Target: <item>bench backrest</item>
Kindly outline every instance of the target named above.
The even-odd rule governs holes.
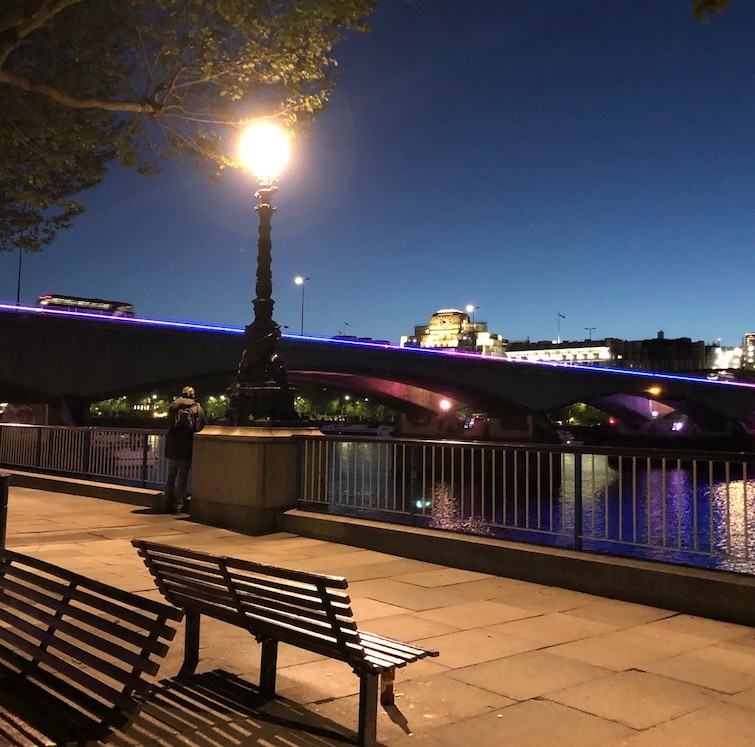
[[[31,557],[0,548],[0,660],[5,676],[35,683],[53,696],[72,705],[93,724],[119,725],[140,706],[136,697],[150,687],[147,677],[156,674],[183,613],[175,608],[99,582]],[[34,705],[44,714],[47,702]]]
[[[368,668],[347,593],[347,581],[342,577],[303,572],[140,540],[133,540],[132,544],[138,549],[157,585],[168,601],[185,610],[207,615],[247,629],[259,639],[272,638],[334,658],[345,661],[358,668]]]

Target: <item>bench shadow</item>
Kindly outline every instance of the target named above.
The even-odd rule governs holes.
[[[395,705],[382,706],[386,713],[393,723],[403,730],[406,735],[411,734],[412,732],[409,726],[408,721],[399,708]]]
[[[265,701],[256,686],[233,674],[220,669],[191,675],[182,674],[156,683],[150,691],[139,714],[121,731],[113,735],[109,744],[118,745],[151,744],[205,747],[278,744],[297,747],[319,747],[357,743],[355,733],[283,697]]]

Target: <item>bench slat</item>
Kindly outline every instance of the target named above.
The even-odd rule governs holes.
[[[242,620],[236,612],[226,611],[225,616],[218,616],[216,608],[206,604],[194,597],[176,593],[174,596],[176,603],[186,609],[192,609],[202,614],[206,614],[247,629],[255,636],[274,638],[310,650],[327,655],[332,651],[335,641],[334,636],[314,633],[304,634],[294,625],[288,625],[270,621],[263,617],[250,616]],[[352,654],[361,651],[355,632]]]
[[[269,577],[242,575],[238,573],[231,572],[230,577],[239,593],[243,592],[281,601],[285,601],[290,598],[294,597],[301,606],[308,606],[313,609],[322,608],[322,596],[319,590],[311,585],[278,583]],[[350,610],[350,600],[348,596],[339,591],[326,587],[326,592],[333,605],[343,610]]]
[[[223,556],[214,556],[208,553],[142,540],[136,539],[131,542],[137,549],[149,547],[149,556],[162,553],[168,556],[190,558],[206,562],[220,558],[225,562],[228,568],[232,568],[275,576],[303,583],[311,583],[313,575],[327,580],[330,585],[337,588],[345,589],[349,586],[345,578],[338,576],[330,576],[323,574],[314,574],[247,561],[242,559]]]
[[[134,688],[141,684],[140,673],[155,674],[159,666],[147,657],[140,656],[135,652],[126,651],[106,639],[91,637],[93,644],[90,648],[84,648],[59,635],[61,628],[50,632],[30,624],[25,620],[2,609],[0,613],[0,619],[10,623],[12,629],[0,625],[0,639],[5,639],[6,631],[17,630],[25,635],[25,640],[31,638],[31,646],[44,646],[47,650],[54,649],[81,663],[97,668],[101,673],[127,687]],[[110,659],[124,662],[129,668],[125,669],[114,664]],[[102,654],[108,655],[109,659],[102,658]]]
[[[291,613],[283,614],[273,610],[257,606],[247,606],[245,610],[245,617],[250,621],[257,621],[261,624],[280,625],[304,637],[310,635],[320,638],[326,638],[335,642],[350,637],[358,646],[358,638],[356,628],[354,627],[338,631],[325,620],[314,620]]]
[[[3,563],[1,567],[2,573],[8,576],[30,579],[33,585],[59,592],[63,596],[69,585],[73,586],[73,598],[83,603],[87,603],[97,610],[117,617],[134,625],[149,626],[153,624],[151,618],[156,615],[170,620],[179,621],[182,617],[180,612],[161,603],[130,593],[35,559],[7,550],[2,550],[3,555],[15,562],[9,565]],[[40,570],[58,578],[46,578],[21,567],[25,565],[34,570]],[[60,584],[60,578],[65,582]]]
[[[234,608],[241,613],[268,620],[277,620],[283,623],[294,624],[298,628],[316,633],[334,627],[323,609],[323,602],[312,596],[304,596],[292,594],[269,594],[263,586],[246,584],[242,590],[237,589],[237,599],[228,593],[217,590],[214,585],[208,589],[205,585],[199,586],[171,571],[166,572],[162,564],[157,563],[153,565],[161,574],[161,580],[170,599],[181,606],[178,599],[199,598],[211,607],[220,607],[225,615]],[[344,631],[356,631],[356,624],[351,615],[350,608],[343,605],[339,600],[337,606],[338,627]],[[344,611],[348,616],[339,614]]]
[[[220,607],[238,609],[238,605],[234,596],[227,588],[220,588],[214,585],[210,586],[204,584],[200,585],[172,573],[163,573],[162,580],[166,590],[170,593],[179,593],[188,591],[202,598],[206,603],[219,606]]]
[[[228,581],[220,565],[211,566],[208,562],[200,564],[193,561],[174,560],[160,553],[150,554],[150,562],[165,582],[172,581],[179,584],[189,584],[193,588],[217,589],[228,593]],[[258,574],[252,575],[238,573],[228,569],[237,593],[247,592],[273,599],[284,601],[294,594],[301,605],[321,610],[322,603],[313,584],[279,581],[271,576]],[[349,607],[349,597],[338,590],[332,590],[333,603],[339,605],[345,610]]]
[[[360,637],[363,643],[372,647],[378,647],[384,650],[410,657],[417,657],[422,658],[426,656],[437,656],[440,654],[436,651],[429,651],[421,647],[413,646],[413,645],[363,631],[360,631]]]
[[[62,621],[56,621],[54,617],[50,617],[50,626],[56,626],[52,633],[36,626],[19,616],[11,613],[7,607],[0,608],[0,619],[24,634],[27,638],[31,638],[34,644],[57,649],[75,659],[85,663],[96,662],[103,673],[127,686],[133,686],[142,671],[153,676],[159,668],[158,663],[137,652],[131,651],[107,639],[84,630],[78,630]],[[102,653],[106,654],[109,658],[124,663],[129,669],[120,668],[101,658]],[[61,633],[67,633],[72,629],[74,634],[72,638],[61,638]],[[0,631],[0,638],[4,635]],[[92,650],[98,653],[92,654]]]
[[[169,647],[153,636],[148,628],[144,630],[133,630],[126,628],[116,620],[108,620],[89,613],[72,615],[67,615],[65,619],[37,608],[28,600],[17,595],[5,593],[9,590],[7,585],[0,593],[4,609],[11,608],[45,626],[50,626],[61,632],[90,646],[98,646],[102,642],[116,640],[119,646],[110,653],[135,667],[141,666],[141,661],[152,652],[164,657]],[[169,628],[167,639],[172,639],[175,634],[174,628]],[[127,645],[138,651],[137,656]],[[31,599],[36,600],[36,594]],[[73,622],[68,621],[73,617]]]
[[[272,566],[264,566],[265,571],[251,571],[237,568],[234,559],[226,559],[228,563],[227,568],[229,574],[235,583],[263,584],[267,588],[272,591],[290,592],[319,597],[322,589],[327,589],[329,595],[347,605],[351,603],[342,583],[330,584],[330,577],[322,576],[316,576],[306,582],[301,579],[289,579],[275,575],[276,568]]]
[[[161,642],[156,636],[160,636],[170,641],[174,637],[176,632],[175,628],[160,623],[150,626],[145,626],[143,630],[126,628],[119,619],[110,620],[81,609],[75,608],[73,616],[78,622],[93,627],[97,627],[102,633],[121,640],[138,648],[162,656],[167,652],[167,645]],[[23,593],[31,603],[28,609],[28,615],[42,621],[49,621],[50,613],[38,608],[35,603],[41,604],[48,609],[55,610],[60,604],[47,595],[38,592],[30,587],[23,587]],[[12,592],[16,596],[7,595],[3,597],[4,602],[11,606],[22,605],[22,593],[13,582],[4,582],[5,592]]]

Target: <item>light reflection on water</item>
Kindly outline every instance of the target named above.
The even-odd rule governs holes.
[[[749,572],[755,572],[755,482],[741,465],[734,465],[727,471],[724,465],[689,461],[627,460],[612,465],[605,456],[584,455],[583,463],[583,535],[600,550],[612,545],[609,551],[708,567]],[[565,480],[562,494],[573,523],[574,482]]]
[[[464,449],[450,450],[397,447],[391,444],[346,442],[334,445],[328,487],[331,511],[342,513],[365,512],[375,518],[479,535],[488,535],[553,545],[572,546],[575,521],[575,455]],[[582,544],[587,550],[751,573],[755,572],[755,472],[737,464],[728,469],[722,464],[674,460],[620,459],[587,454],[581,456],[582,488]]]

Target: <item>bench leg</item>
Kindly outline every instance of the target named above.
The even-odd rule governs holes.
[[[377,718],[378,674],[361,674],[360,681],[359,720],[358,741],[360,745],[371,746],[376,744]]]
[[[184,662],[180,673],[190,674],[194,673],[198,664],[199,654],[200,618],[200,613],[193,611],[187,611],[185,617],[185,641]]]
[[[263,639],[262,644],[260,674],[260,692],[264,698],[271,698],[275,697],[277,666],[278,640],[270,639]]]
[[[394,692],[395,669],[390,669],[385,671],[381,674],[380,705],[387,706],[395,705]]]

